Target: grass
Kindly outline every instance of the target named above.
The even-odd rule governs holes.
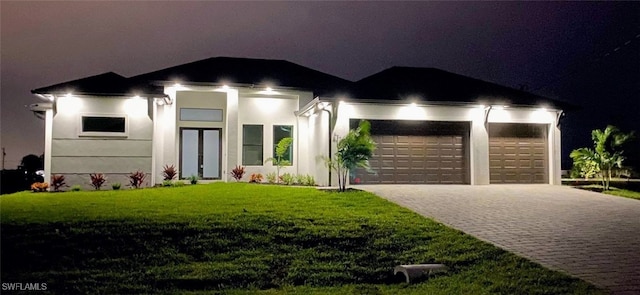
[[[232,183],[137,190],[36,194],[25,192],[0,197],[2,248],[2,282],[46,282],[51,293],[130,293],[295,294],[592,294],[602,291],[584,282],[545,268],[400,207],[369,193],[357,191],[342,193],[321,191],[314,189]],[[444,262],[451,270],[419,284],[397,283],[391,271],[396,264]]]
[[[587,185],[575,186],[578,188],[593,191],[602,193],[610,195],[618,196],[633,199],[640,200],[640,192],[632,190],[615,188],[616,187],[611,187],[610,190],[604,190],[602,185],[593,184]]]
[[[622,189],[611,189],[613,190],[604,191],[604,193],[611,195],[624,197],[633,199],[640,200],[640,192],[630,190]]]

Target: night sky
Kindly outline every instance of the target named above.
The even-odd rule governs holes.
[[[36,118],[24,105],[40,101],[29,93],[31,89],[110,71],[126,76],[130,76],[215,56],[283,59],[354,81],[392,66],[434,67],[516,88],[525,87],[531,92],[571,102],[583,108],[568,115],[563,122],[563,165],[566,170],[569,163],[568,152],[575,148],[590,145],[590,130],[612,124],[624,130],[640,130],[640,2],[557,2],[549,3],[495,2],[445,3],[423,2],[222,2],[4,2],[0,3],[1,17],[1,145],[7,148],[6,168],[15,169],[23,156],[32,153],[39,155],[44,152],[44,122]],[[640,152],[640,139],[632,144]]]

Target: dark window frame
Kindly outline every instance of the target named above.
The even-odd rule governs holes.
[[[96,114],[83,114],[79,116],[79,136],[111,137],[127,137],[129,132],[128,128],[129,120],[128,116],[124,115]],[[111,119],[117,122],[107,122]]]
[[[277,157],[276,156],[276,148],[280,140],[285,137],[284,137],[277,139],[276,138],[276,131],[278,128],[285,127],[289,127],[290,129],[290,135],[286,137],[290,137],[295,140],[294,135],[294,126],[292,125],[273,125],[273,132],[272,136],[273,142],[273,149],[272,147],[273,158]],[[294,157],[293,156],[293,143],[289,148],[288,154],[290,158],[286,159],[289,160],[290,164],[286,166],[293,166]]]
[[[183,164],[183,158],[182,154],[183,144],[183,130],[194,130],[198,131],[198,176],[200,180],[221,180],[223,175],[222,170],[222,161],[223,163],[222,152],[223,145],[222,138],[223,140],[222,128],[207,128],[185,127],[179,127],[179,172],[178,179],[183,180],[189,179],[190,175],[188,176],[183,175],[181,168]],[[213,130],[219,130],[219,150],[218,154],[219,160],[218,167],[219,177],[203,177],[204,171],[203,165],[204,149],[204,143],[203,141],[204,131],[210,131]]]
[[[247,166],[263,166],[264,158],[264,126],[261,124],[243,124],[242,127],[242,165]],[[246,143],[245,135],[246,135],[245,127],[260,127],[261,131],[261,143],[259,144],[250,143]],[[260,147],[260,164],[248,163],[246,157],[245,147],[250,147]]]

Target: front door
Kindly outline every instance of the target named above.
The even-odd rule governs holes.
[[[195,175],[202,179],[221,179],[221,129],[215,129],[180,128],[181,133],[180,176],[183,179]]]

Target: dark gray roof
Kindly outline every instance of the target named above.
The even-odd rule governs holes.
[[[181,82],[217,84],[268,86],[292,88],[313,91],[316,96],[330,97],[345,96],[355,99],[400,101],[412,99],[445,104],[468,103],[523,105],[535,106],[546,105],[566,109],[575,108],[569,104],[523,91],[433,68],[393,67],[355,82],[350,81],[284,60],[275,60],[225,57],[213,57],[127,78],[112,72],[61,83],[32,90],[34,94],[61,94],[69,92],[98,95],[146,94],[163,95],[162,82]]]
[[[31,92],[35,94],[54,94],[77,93],[97,95],[115,95],[141,93],[148,94],[162,94],[162,90],[147,83],[135,83],[129,79],[117,74],[113,72],[108,72],[102,74],[65,82],[53,85],[32,90]]]
[[[392,67],[357,81],[353,87],[351,95],[357,99],[386,100],[415,100],[427,102],[446,103],[461,103],[500,104],[534,106],[544,105],[557,107],[561,109],[574,108],[574,106],[564,102],[493,83],[433,68],[397,67]]]
[[[152,81],[184,81],[206,83],[223,83],[262,86],[283,87],[310,90],[316,94],[335,89],[346,89],[351,86],[351,82],[347,80],[284,60],[275,60],[225,57],[215,57],[168,68],[132,77],[133,80]]]

